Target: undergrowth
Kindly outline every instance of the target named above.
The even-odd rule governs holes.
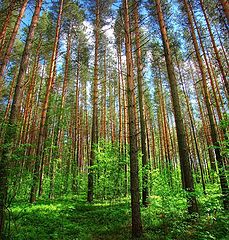
[[[42,240],[53,239],[76,240],[124,240],[131,239],[131,213],[129,199],[125,199],[105,201],[96,201],[92,204],[88,204],[83,196],[80,197],[70,196],[69,197],[61,198],[54,200],[40,200],[33,204],[15,202],[10,209],[10,220],[8,222],[6,239],[23,240]],[[144,229],[144,236],[140,239],[145,240],[170,240],[168,239],[185,240],[193,239],[200,240],[224,240],[229,239],[229,227],[227,215],[221,208],[217,208],[217,204],[212,205],[210,197],[207,205],[206,197],[200,197],[201,205],[199,217],[193,222],[185,211],[186,207],[185,199],[178,195],[174,197],[153,195],[149,198],[150,203],[148,208],[142,208],[142,217]]]

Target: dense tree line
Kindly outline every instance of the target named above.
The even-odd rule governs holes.
[[[3,235],[11,203],[22,196],[34,204],[38,198],[46,197],[51,199],[70,194],[78,195],[86,194],[85,201],[91,202],[95,199],[107,199],[131,197],[132,223],[132,236],[140,237],[143,233],[141,217],[141,202],[144,207],[149,206],[151,197],[154,193],[154,174],[157,172],[165,178],[167,186],[172,192],[183,189],[188,213],[194,217],[198,215],[200,206],[196,189],[201,186],[203,194],[210,194],[207,187],[217,183],[221,191],[219,200],[226,211],[229,207],[229,195],[227,174],[228,164],[228,93],[228,36],[229,2],[221,0],[179,0],[107,1],[103,0],[85,1],[63,0],[56,1],[34,0],[1,0],[0,13],[0,137],[0,234]]]

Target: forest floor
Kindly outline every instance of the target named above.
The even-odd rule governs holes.
[[[124,240],[131,239],[131,217],[130,204],[127,199],[118,200],[110,202],[106,201],[98,202],[91,204],[86,203],[85,199],[81,198],[72,197],[53,200],[37,201],[36,204],[20,203],[13,204],[11,208],[11,220],[8,226],[8,235],[7,239],[22,240],[45,240],[52,239],[75,240]],[[149,240],[168,240],[170,239],[183,240],[181,239],[190,240],[194,239],[199,240],[225,240],[229,239],[229,228],[228,219],[225,212],[211,212],[200,215],[199,219],[195,222],[190,222],[186,215],[181,213],[185,210],[181,208],[179,212],[177,209],[167,211],[157,204],[157,201],[151,201],[149,208],[142,208],[142,217],[144,229],[144,236],[140,239]],[[157,199],[156,195],[153,199]]]

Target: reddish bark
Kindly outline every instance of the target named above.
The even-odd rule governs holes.
[[[63,0],[60,0],[59,11],[56,28],[56,32],[51,61],[48,83],[47,84],[45,98],[43,104],[41,116],[39,134],[36,152],[36,159],[33,174],[33,179],[30,198],[30,202],[32,203],[36,201],[36,196],[38,185],[39,176],[40,160],[41,155],[42,151],[44,137],[45,129],[45,125],[47,114],[49,99],[51,91],[52,86],[54,81],[54,74],[55,76],[54,70],[55,66],[55,62],[57,55],[57,48],[59,39],[61,20],[63,8]]]

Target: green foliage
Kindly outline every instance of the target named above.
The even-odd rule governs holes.
[[[7,239],[21,240],[28,239],[33,240],[42,239],[96,240],[100,239],[109,240],[122,240],[131,239],[131,213],[129,199],[122,199],[102,202],[96,201],[92,204],[85,203],[85,197],[76,197],[70,196],[61,198],[52,201],[48,200],[40,201],[33,205],[26,203],[15,202],[11,209],[10,220],[8,223],[8,230]],[[180,193],[171,197],[167,204],[162,196],[155,195],[151,196],[151,203],[149,207],[142,209],[142,215],[145,232],[141,240],[170,240],[174,239],[179,240],[185,240],[189,239],[198,240],[224,240],[228,239],[228,217],[226,217],[225,212],[218,211],[206,213],[202,212],[199,219],[195,222],[191,222],[184,210],[185,208],[185,198]],[[159,190],[162,187],[158,186]]]
[[[100,140],[97,148],[96,148],[96,163],[90,168],[93,168],[95,176],[95,197],[102,199],[110,199],[119,197],[125,195],[126,189],[125,182],[125,178],[127,178],[125,171],[125,167],[129,162],[129,157],[125,156],[125,155],[120,153],[118,142],[114,144],[110,143],[106,143],[104,140]]]
[[[79,239],[102,239],[122,239],[131,233],[125,233],[129,223],[130,215],[129,205],[122,202],[111,205],[111,206],[106,203],[102,204],[97,203],[92,205],[85,203],[85,200],[72,198],[63,198],[57,201],[52,201],[40,202],[34,205],[20,204],[13,206],[11,220],[11,230],[8,236],[16,240],[31,239],[29,240],[42,239],[64,239],[68,240]]]
[[[220,127],[223,131],[225,136],[225,138],[222,142],[221,140],[221,153],[224,157],[229,158],[229,114],[224,114],[224,116],[220,123]]]
[[[93,167],[95,200],[93,204],[86,204],[87,180],[87,172],[79,171],[74,175],[67,163],[69,153],[68,148],[71,141],[65,143],[63,147],[63,158],[55,157],[55,153],[59,150],[53,143],[51,138],[46,139],[44,154],[48,159],[48,152],[52,148],[53,154],[52,160],[55,164],[55,180],[54,195],[56,200],[48,200],[50,189],[50,175],[48,165],[44,167],[43,194],[36,204],[30,205],[24,202],[30,194],[31,174],[31,167],[20,169],[20,163],[24,161],[26,166],[32,166],[34,155],[24,157],[24,152],[31,147],[35,147],[30,144],[22,144],[18,146],[11,157],[14,162],[14,166],[9,184],[9,199],[13,199],[13,205],[9,209],[7,231],[7,238],[20,239],[80,239],[84,240],[95,239],[131,239],[131,218],[129,192],[129,160],[128,147],[120,154],[119,144],[107,142],[101,139],[96,147],[96,160]],[[228,228],[228,220],[222,208],[220,191],[218,183],[206,183],[207,196],[203,194],[201,183],[197,184],[195,194],[198,198],[200,209],[200,214],[196,221],[191,220],[187,212],[187,194],[182,190],[180,180],[180,172],[176,169],[171,173],[166,168],[152,169],[150,163],[145,169],[141,168],[141,153],[138,157],[140,166],[139,177],[141,182],[142,174],[149,173],[149,188],[150,192],[148,208],[142,208],[142,215],[145,232],[143,239],[169,239],[175,239],[179,240],[188,239],[204,240],[219,239],[226,239]],[[76,192],[72,191],[73,181],[76,185]]]
[[[46,175],[43,181],[43,197],[33,205],[24,202],[25,196],[29,196],[29,186],[31,182],[30,170],[23,170],[21,177],[22,181],[14,185],[15,181],[11,180],[9,197],[13,197],[16,190],[17,196],[9,210],[7,225],[7,239],[23,240],[24,239],[70,239],[80,239],[84,240],[105,239],[118,240],[131,239],[131,214],[130,201],[129,197],[122,198],[128,194],[126,180],[129,182],[129,170],[125,172],[125,166],[129,169],[129,156],[124,154],[120,154],[118,143],[114,144],[100,140],[96,148],[96,161],[93,167],[95,180],[95,199],[93,204],[86,204],[87,178],[85,172],[77,172],[75,181],[77,185],[75,195],[72,195],[72,188],[73,176],[65,163],[62,168],[56,166],[55,181],[55,200],[47,200],[50,189],[50,177]],[[148,208],[142,208],[142,218],[144,226],[144,236],[140,239],[145,240],[155,239],[162,240],[178,239],[176,240],[191,239],[198,240],[227,239],[228,235],[228,219],[222,208],[221,201],[221,194],[218,186],[218,182],[206,184],[206,189],[207,195],[204,195],[200,184],[197,184],[195,194],[199,199],[200,213],[199,217],[194,222],[187,213],[187,206],[186,193],[182,190],[180,182],[180,172],[175,169],[172,174],[169,174],[167,169],[151,169],[150,164],[147,168],[149,172],[149,188],[150,192]],[[31,147],[25,144],[18,147],[16,159],[22,160],[22,156],[27,147]],[[67,160],[68,152],[64,150],[64,159],[57,158],[53,160],[57,166],[62,164],[62,162]],[[46,144],[47,148],[53,148],[53,151],[59,150],[49,140]],[[140,170],[140,180],[142,175],[147,169]],[[141,154],[138,155],[139,163],[141,162]],[[45,169],[45,174],[48,174],[48,169]]]

